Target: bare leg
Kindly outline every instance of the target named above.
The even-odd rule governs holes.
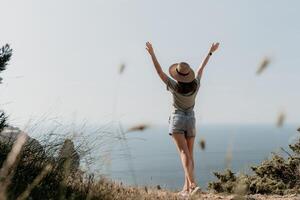
[[[182,165],[185,173],[185,177],[187,177],[189,183],[192,184],[196,185],[195,182],[193,174],[192,165],[193,165],[189,150],[187,144],[187,140],[186,140],[184,135],[179,133],[173,133],[172,136],[174,141],[176,145],[181,158]]]
[[[190,186],[190,183],[188,179],[187,175],[185,175],[185,183],[183,187],[183,190],[188,191]]]
[[[194,164],[194,158],[193,154],[194,146],[195,137],[187,137],[186,140],[187,144],[190,154],[190,155],[192,162],[192,173],[194,177],[194,167],[195,169]],[[195,185],[190,185],[192,186],[196,186],[196,182]],[[189,185],[191,184],[190,182]]]
[[[194,175],[194,159],[193,152],[195,137],[186,137],[186,140],[187,144],[190,154],[190,156],[192,160],[192,167],[193,177]],[[185,176],[185,181],[182,191],[189,190],[190,184],[190,183],[187,176]]]
[[[185,177],[185,181],[182,189],[181,192],[188,191],[189,191],[190,184],[188,178],[186,174]]]

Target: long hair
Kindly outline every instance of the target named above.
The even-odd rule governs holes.
[[[186,95],[187,94],[191,95],[192,94],[196,91],[197,87],[197,82],[195,78],[193,81],[189,83],[179,82],[177,84],[177,91],[178,93]]]

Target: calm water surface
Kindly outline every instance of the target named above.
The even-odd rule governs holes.
[[[224,126],[220,125],[206,125],[198,128],[196,139],[194,152],[195,160],[195,171],[196,179],[202,188],[206,188],[209,181],[216,180],[212,172],[224,170],[228,166],[232,168],[235,172],[244,172],[251,173],[249,166],[257,164],[270,156],[271,152],[280,152],[279,148],[283,147],[288,150],[288,144],[294,142],[298,135],[295,126],[285,126],[281,128],[265,125],[228,125]],[[134,185],[134,184],[151,186],[160,185],[165,188],[172,189],[178,189],[182,187],[184,175],[176,147],[171,138],[167,132],[167,127],[153,127],[142,132],[133,132],[127,134],[128,140],[127,144],[130,150],[131,158],[121,158],[119,153],[118,148],[122,148],[122,145],[115,147],[111,155],[112,159],[109,168],[104,169],[103,173],[115,180],[120,181],[128,185]],[[198,142],[200,138],[204,138],[206,142],[206,148],[204,151],[200,149]],[[231,156],[231,162],[226,161],[226,157]]]

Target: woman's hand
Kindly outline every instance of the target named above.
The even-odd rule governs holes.
[[[206,57],[202,63],[199,67],[197,73],[197,77],[198,75],[199,79],[201,79],[203,71],[209,60],[213,52],[214,52],[218,49],[219,45],[218,41],[217,43],[212,43],[209,53]]]
[[[149,42],[147,42],[146,45],[146,49],[149,53],[151,56],[151,58],[153,62],[155,68],[159,76],[163,82],[167,83],[168,79],[168,77],[163,71],[156,57],[151,43]]]
[[[214,43],[211,45],[210,52],[211,53],[215,52],[218,48],[219,47],[219,43],[217,42],[218,43]]]
[[[153,54],[154,56],[154,50],[151,43],[149,42],[147,42],[146,45],[146,49],[152,57]]]

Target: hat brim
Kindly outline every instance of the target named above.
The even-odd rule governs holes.
[[[178,63],[174,63],[176,64],[172,64],[169,68],[169,73],[171,76],[171,77],[180,82],[188,83],[193,81],[195,78],[195,74],[192,68],[190,68],[190,70],[189,74],[185,76],[181,75],[178,72],[177,74],[176,68],[178,65]]]

